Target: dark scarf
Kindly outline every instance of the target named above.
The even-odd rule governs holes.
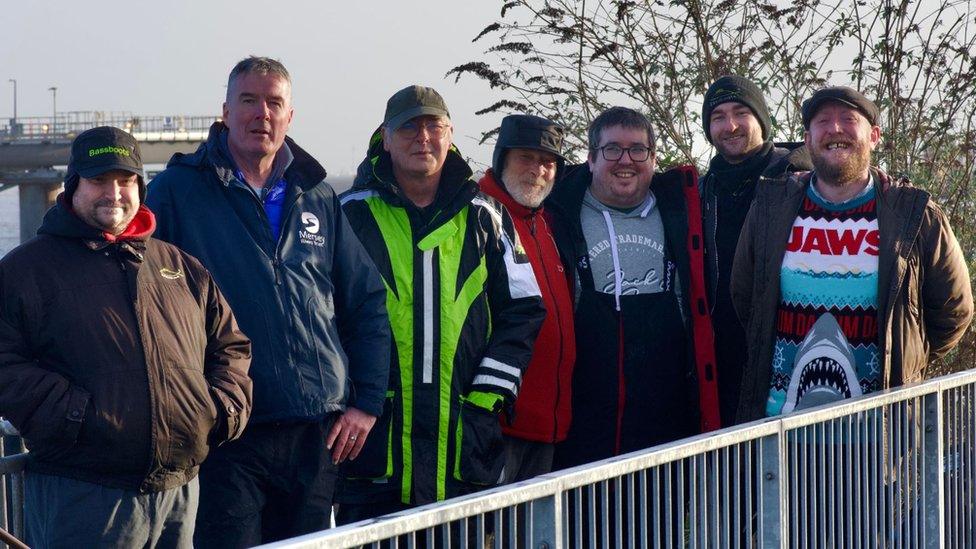
[[[773,153],[774,145],[771,141],[766,141],[759,151],[744,161],[736,164],[729,163],[721,155],[717,155],[711,160],[709,168],[716,179],[716,194],[731,194],[736,197],[742,194],[748,187],[752,187],[769,164],[770,158]]]

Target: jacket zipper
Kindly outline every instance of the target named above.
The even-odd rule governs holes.
[[[156,428],[156,396],[153,390],[152,372],[147,368],[150,360],[146,359],[147,369],[147,389],[149,400],[150,422],[150,436],[148,452],[148,460],[146,472],[139,488],[140,493],[148,493],[151,481],[150,476],[153,472],[155,461],[155,450],[157,441]],[[139,312],[138,291],[138,279],[136,276],[135,293],[131,297],[133,309],[140,337],[140,343],[145,357],[146,351],[145,342],[149,340],[146,336],[145,328]],[[117,249],[114,256],[122,272],[126,274],[128,270]],[[128,280],[125,285],[129,287]]]
[[[433,383],[433,339],[432,335],[433,329],[433,292],[432,267],[433,250],[424,250],[422,254],[423,300],[423,323],[422,374],[422,383],[427,384]]]
[[[618,319],[618,359],[617,363],[618,387],[617,414],[615,444],[614,455],[620,455],[622,444],[622,428],[624,413],[626,402],[626,384],[624,374],[624,329],[622,313],[617,311]]]
[[[717,300],[717,295],[720,282],[720,275],[718,257],[717,228],[717,196],[714,200],[710,197],[706,197],[706,207],[708,214],[712,219],[712,241],[714,244],[714,251],[711,259],[714,263],[715,281],[712,288],[711,295],[707,295],[710,299],[710,313],[714,313]],[[706,181],[702,188],[707,190],[709,181]],[[703,241],[702,245],[704,249],[703,251],[707,253],[707,247]]]
[[[295,199],[289,206],[287,211],[281,219],[282,222],[279,229],[279,232],[275,247],[272,263],[275,275],[275,280],[277,286],[282,284],[280,271],[283,263],[281,256],[281,247],[284,240],[285,233],[284,229],[285,223],[291,216],[297,204],[303,193],[298,195]],[[261,204],[261,210],[263,213],[263,204]],[[264,217],[267,217],[266,212]],[[270,220],[268,222],[270,227]]]
[[[562,339],[560,336],[558,348],[558,359],[556,363],[555,376],[555,386],[556,392],[553,413],[553,421],[552,442],[556,441],[558,433],[558,417],[559,403],[561,399],[560,372],[563,360],[563,350]],[[533,212],[530,217],[530,233],[537,248],[542,266],[547,288],[555,304],[556,298],[549,273],[548,265],[536,232],[536,220],[538,216],[538,212]],[[559,307],[556,305],[554,314],[557,325],[558,332],[561,336],[563,331]],[[544,217],[542,223],[546,225]]]
[[[278,287],[282,285],[282,280],[280,272],[283,263],[280,252],[282,243],[284,239],[284,231],[279,228],[279,232],[271,259],[272,266],[275,278],[275,283]],[[252,190],[247,192],[257,204],[260,213],[270,229],[270,222],[264,209],[264,205],[260,198]],[[289,206],[287,211],[281,218],[281,229],[285,225],[284,221],[290,218],[293,211],[301,195],[300,193],[293,202]],[[247,183],[242,181],[242,184],[247,185]]]

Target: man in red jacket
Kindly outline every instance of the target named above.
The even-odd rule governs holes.
[[[482,191],[502,202],[511,214],[520,240],[531,263],[540,288],[547,315],[535,343],[533,356],[524,375],[519,396],[507,421],[502,419],[505,438],[505,465],[502,476],[502,483],[516,482],[551,471],[554,444],[566,438],[571,418],[571,396],[572,370],[575,359],[575,343],[572,299],[566,270],[557,250],[549,221],[541,204],[553,189],[557,172],[565,165],[562,153],[563,129],[549,120],[531,115],[510,115],[503,119],[493,156],[493,164],[479,183]]]

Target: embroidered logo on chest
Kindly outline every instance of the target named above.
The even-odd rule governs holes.
[[[299,231],[299,238],[301,243],[318,247],[324,247],[325,243],[325,237],[319,234],[321,227],[320,222],[317,216],[310,212],[302,212],[300,218],[303,227]]]
[[[176,280],[183,277],[184,275],[183,271],[180,269],[175,270],[163,267],[165,268],[159,269],[159,272],[162,277],[171,280]]]

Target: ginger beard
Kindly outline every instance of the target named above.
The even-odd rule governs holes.
[[[808,147],[814,169],[819,181],[836,186],[842,186],[847,183],[858,181],[870,167],[871,150],[865,141],[834,135],[826,137]]]

